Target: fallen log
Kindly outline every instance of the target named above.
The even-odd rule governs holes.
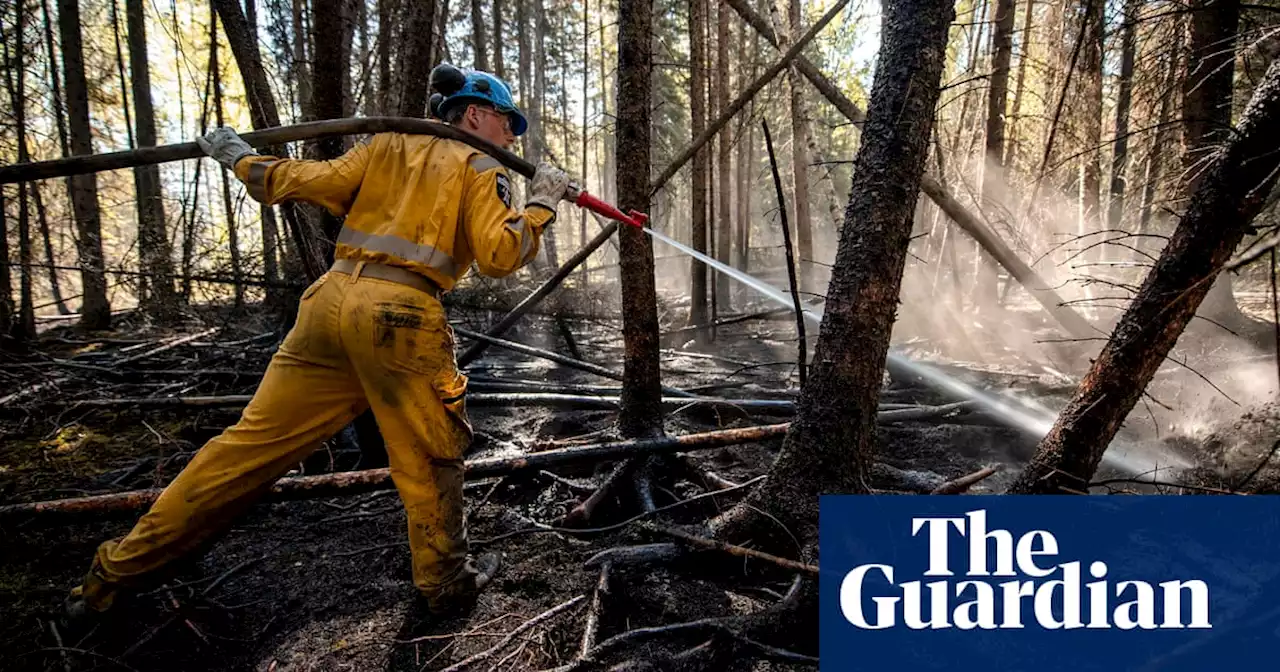
[[[466,337],[515,352],[528,355],[561,364],[565,366],[614,380],[623,381],[623,375],[600,366],[568,357],[554,352],[477,332],[458,326],[453,326],[454,331]],[[663,392],[674,396],[691,397],[695,395],[678,389],[663,386]]]
[[[930,494],[937,495],[955,495],[962,494],[974,485],[999,472],[1002,467],[998,466],[987,467],[970,474],[965,475],[945,483],[934,489]]]
[[[466,479],[475,480],[567,465],[693,450],[704,450],[783,437],[790,425],[784,423],[679,436],[613,442],[577,448],[528,454],[515,457],[490,458],[468,461],[466,465]],[[282,501],[356,494],[393,488],[389,468],[376,469],[284,478],[278,480],[264,498],[268,501]],[[161,494],[161,488],[0,506],[0,520],[33,515],[69,515],[135,511],[146,508]]]

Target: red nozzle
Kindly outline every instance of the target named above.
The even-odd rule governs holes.
[[[625,214],[616,207],[597,198],[580,189],[572,201],[577,205],[607,217],[642,229],[648,221],[648,215],[632,210]]]

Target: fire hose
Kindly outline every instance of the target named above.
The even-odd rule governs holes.
[[[265,129],[240,134],[246,142],[257,149],[293,142],[339,136],[393,132],[436,136],[462,142],[488,154],[510,169],[527,178],[533,178],[536,166],[518,155],[455,126],[422,119],[391,117],[366,117],[311,122]],[[142,166],[205,157],[204,153],[195,142],[188,142],[126,151],[69,157],[55,160],[13,164],[0,167],[0,185]],[[579,207],[636,227],[644,227],[648,216],[633,210],[625,214],[615,206],[597,198],[577,184],[571,184],[566,199]]]

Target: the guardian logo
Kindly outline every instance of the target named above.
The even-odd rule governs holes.
[[[1050,531],[1034,530],[1016,537],[1006,529],[988,529],[987,510],[975,510],[960,516],[912,517],[910,535],[927,541],[927,567],[922,580],[903,580],[890,564],[859,564],[845,574],[839,586],[839,605],[843,618],[858,629],[879,630],[904,626],[913,630],[961,629],[1002,630],[1040,627],[1049,630],[1094,629],[1147,630],[1211,629],[1209,586],[1202,580],[1186,577],[1170,577],[1157,583],[1110,576],[1111,569],[1104,561],[1061,560],[1058,541]],[[958,567],[952,558],[962,557],[967,546],[967,562]]]

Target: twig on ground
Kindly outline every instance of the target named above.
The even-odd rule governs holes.
[[[930,494],[935,495],[955,495],[964,493],[972,486],[999,472],[1002,468],[997,464],[997,466],[987,467],[944,483],[933,490]]]
[[[458,672],[476,663],[487,659],[491,657],[524,632],[542,623],[575,606],[587,597],[584,593],[575,597],[535,616],[510,632],[502,639],[489,649],[473,655],[455,664],[446,668],[441,672]]]
[[[580,651],[577,658],[581,659],[595,645],[603,606],[603,600],[609,591],[609,577],[612,567],[611,563],[606,562],[601,567],[598,581],[592,597],[592,601],[588,611],[581,642]]]
[[[771,563],[784,568],[808,573],[816,576],[819,572],[819,566],[804,563],[755,550],[715,540],[697,536],[676,528],[648,523],[642,523],[641,527],[650,531],[666,535],[705,549],[717,550],[741,557],[752,558]]]

